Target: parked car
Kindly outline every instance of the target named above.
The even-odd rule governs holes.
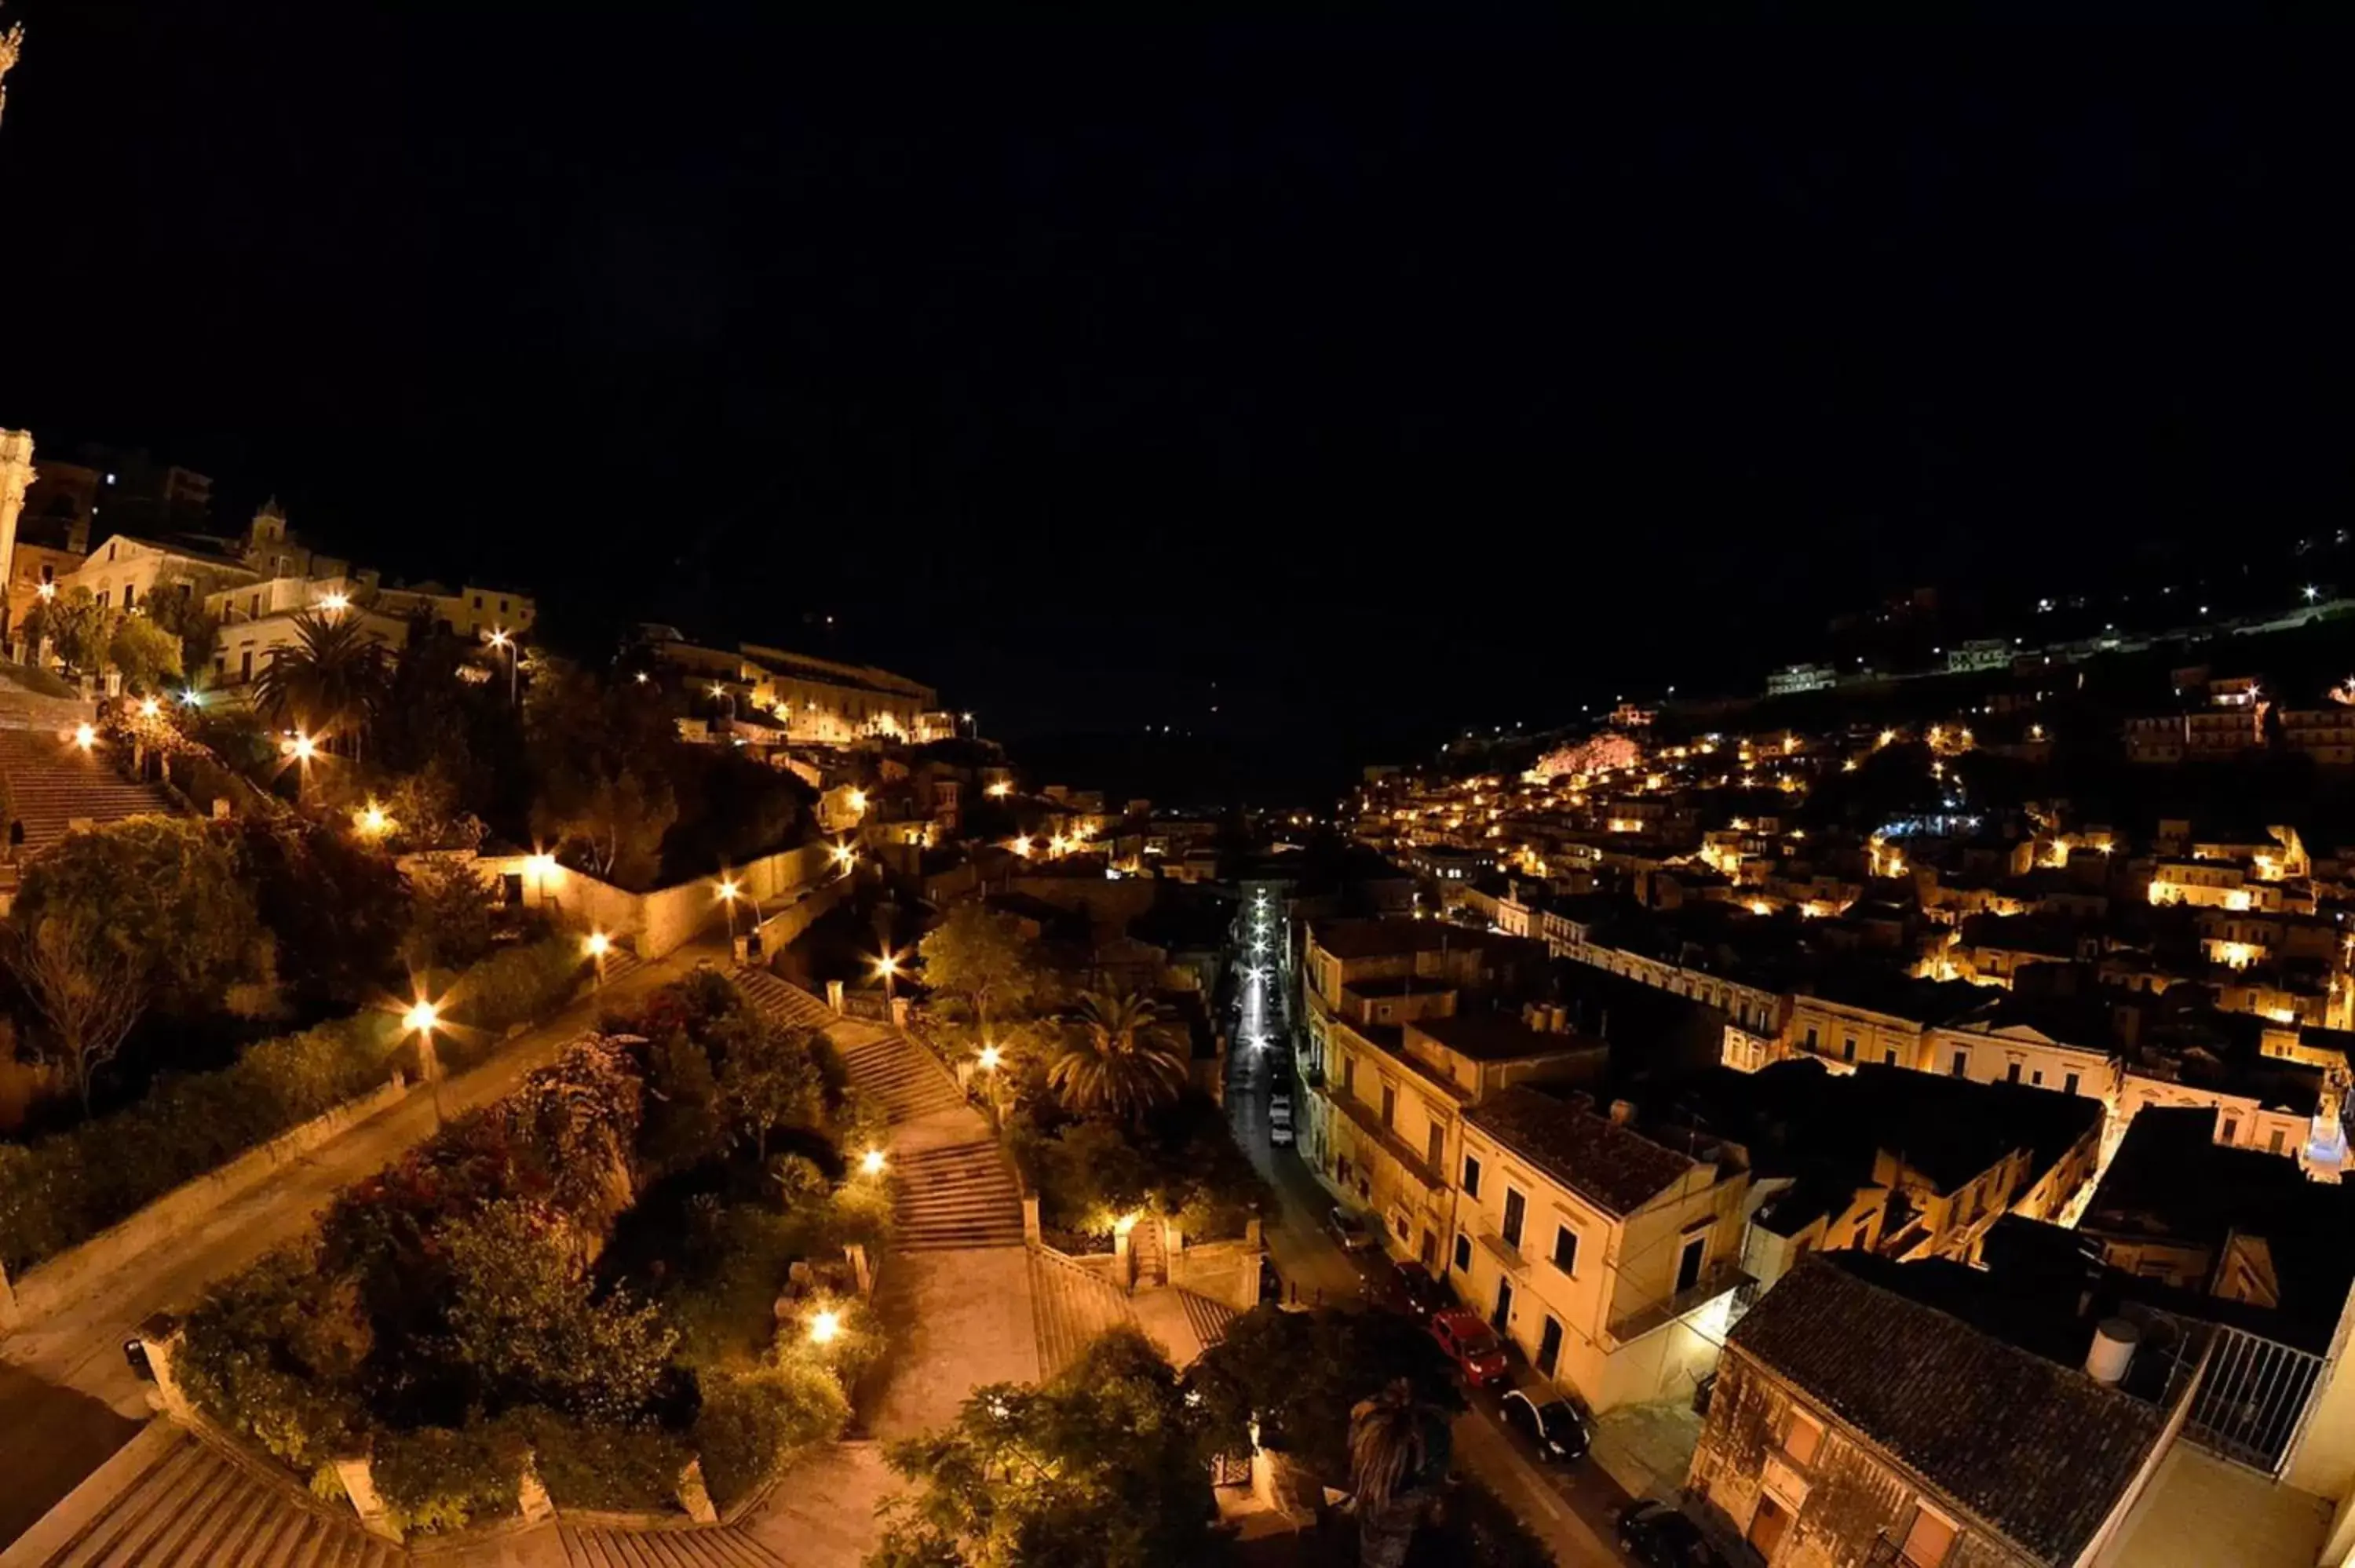
[[[1388,1283],[1384,1294],[1384,1304],[1398,1311],[1419,1318],[1426,1318],[1433,1312],[1454,1307],[1455,1302],[1452,1293],[1417,1263],[1405,1263],[1398,1267]]]
[[[1271,1141],[1274,1146],[1287,1147],[1295,1145],[1295,1130],[1289,1121],[1279,1121],[1273,1124],[1270,1129]]]
[[[1618,1516],[1617,1533],[1620,1547],[1649,1568],[1725,1568],[1723,1558],[1710,1546],[1694,1522],[1675,1507],[1657,1500],[1638,1500],[1629,1504]]]
[[[1585,1456],[1591,1445],[1592,1432],[1585,1418],[1571,1402],[1542,1389],[1533,1391],[1513,1390],[1503,1395],[1500,1411],[1507,1425],[1531,1439],[1541,1462],[1571,1462]]]
[[[1288,1100],[1279,1100],[1270,1106],[1270,1119],[1272,1125],[1290,1127],[1293,1120],[1292,1107]]]
[[[1287,1085],[1279,1084],[1271,1091],[1270,1103],[1271,1115],[1288,1118],[1292,1113],[1293,1104],[1290,1089]]]
[[[1327,1227],[1346,1252],[1356,1254],[1370,1251],[1376,1245],[1375,1237],[1367,1222],[1337,1204],[1329,1213]]]
[[[1259,1287],[1259,1300],[1261,1304],[1282,1305],[1285,1297],[1285,1283],[1270,1258],[1263,1255],[1262,1259]]]
[[[1429,1323],[1432,1334],[1469,1383],[1488,1385],[1504,1381],[1509,1367],[1503,1345],[1494,1330],[1475,1312],[1458,1308],[1433,1313]]]

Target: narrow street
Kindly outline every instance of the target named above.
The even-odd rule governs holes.
[[[1302,1088],[1290,1075],[1292,1025],[1280,955],[1285,950],[1283,916],[1270,913],[1264,936],[1250,931],[1241,954],[1242,978],[1226,1104],[1234,1137],[1277,1195],[1278,1210],[1263,1226],[1271,1265],[1282,1281],[1286,1304],[1365,1308],[1390,1263],[1378,1257],[1362,1271],[1325,1226],[1336,1201],[1293,1146],[1278,1146],[1272,1138],[1271,1097],[1280,1083],[1293,1097],[1295,1126],[1305,1115]],[[1557,1562],[1579,1566],[1631,1563],[1614,1545],[1614,1518],[1629,1498],[1592,1459],[1563,1467],[1540,1466],[1527,1440],[1501,1425],[1497,1393],[1474,1390],[1472,1409],[1455,1422],[1456,1463],[1487,1484],[1551,1548]]]

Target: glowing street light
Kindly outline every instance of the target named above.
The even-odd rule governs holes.
[[[141,716],[151,719],[159,716],[161,709],[160,701],[152,695],[143,699],[139,706]]]
[[[323,596],[320,601],[320,609],[331,615],[340,614],[350,607],[350,600],[347,595],[337,591]]]
[[[838,1337],[841,1328],[839,1315],[832,1310],[821,1310],[813,1315],[808,1327],[808,1336],[812,1342],[823,1346],[830,1343]]]
[[[886,953],[875,961],[875,971],[885,982],[887,1007],[895,1001],[895,980],[901,969],[896,955]]]
[[[2316,602],[2320,598],[2320,589],[2313,585],[2307,585],[2301,590],[2304,600],[2308,603]]]
[[[868,1176],[881,1175],[886,1169],[886,1158],[883,1150],[879,1147],[869,1147],[861,1157],[860,1167],[862,1173]]]
[[[985,792],[989,798],[1003,799],[1009,797],[1011,790],[1010,783],[1001,780],[988,785]]]
[[[593,960],[597,973],[597,983],[601,988],[605,980],[606,959],[612,946],[610,938],[602,931],[592,931],[583,940],[584,952]]]
[[[435,1003],[421,996],[403,1012],[402,1022],[405,1030],[429,1037],[440,1022],[439,1009]]]
[[[510,705],[519,701],[517,683],[519,676],[520,648],[516,640],[504,628],[495,628],[487,635],[486,640],[490,647],[508,652],[510,658]]]
[[[380,806],[371,799],[361,811],[356,813],[356,825],[363,834],[372,837],[381,835],[389,827],[389,819]]]
[[[525,858],[524,870],[527,880],[538,888],[541,907],[548,904],[550,884],[561,879],[561,869],[554,854],[543,851],[535,853]]]
[[[852,789],[847,797],[847,803],[855,812],[864,813],[867,809],[868,798],[863,789]]]
[[[717,885],[717,896],[726,906],[731,947],[735,938],[734,916],[735,906],[739,895],[739,885],[732,879],[723,877]]]
[[[994,1044],[983,1046],[978,1057],[978,1065],[986,1071],[995,1071],[999,1065],[1002,1060],[1002,1053],[1000,1048]]]
[[[857,850],[847,843],[837,843],[829,849],[834,863],[847,874],[857,858]]]
[[[317,742],[310,736],[297,733],[292,744],[291,752],[299,763],[307,764],[315,758],[318,751]]]
[[[91,751],[94,746],[95,733],[93,726],[87,723],[81,723],[76,726],[73,736],[74,745],[86,753]]]
[[[1032,852],[1032,841],[1028,835],[1018,835],[1011,842],[1009,848],[1018,857],[1028,858]]]
[[[200,707],[202,700],[201,694],[191,686],[180,694],[180,700],[185,706],[191,708]]]
[[[38,585],[37,595],[42,600],[53,600],[57,593],[57,584],[53,581],[44,581]]]

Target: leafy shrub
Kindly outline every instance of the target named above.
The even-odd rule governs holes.
[[[494,936],[493,888],[468,863],[453,860],[435,860],[422,864],[411,878],[410,927],[404,948],[410,963],[418,969],[461,969],[477,962],[490,952]]]
[[[373,1478],[378,1490],[406,1530],[423,1531],[455,1530],[476,1521],[510,1516],[517,1511],[522,1454],[511,1436],[491,1428],[422,1427],[408,1432],[387,1432],[378,1436],[373,1451]]]
[[[587,1422],[542,1408],[528,1408],[511,1413],[505,1425],[532,1448],[538,1475],[559,1510],[655,1510],[676,1506],[677,1481],[691,1455],[683,1439],[649,1424],[614,1425]]]
[[[719,1507],[730,1507],[772,1479],[799,1452],[837,1436],[851,1413],[841,1382],[824,1366],[805,1361],[791,1361],[741,1373],[705,1374],[702,1408],[693,1433],[709,1489]]]
[[[144,1098],[114,1113],[28,1145],[0,1146],[0,1263],[16,1272],[84,1241],[186,1181],[387,1080],[400,1024],[387,1014],[369,1012],[250,1045],[230,1066],[211,1074],[160,1076]]]
[[[246,1436],[297,1469],[314,1474],[359,1446],[362,1419],[357,1404],[342,1391],[369,1347],[367,1327],[347,1280],[322,1280],[314,1248],[289,1248],[274,1254],[213,1288],[186,1318],[176,1369],[186,1393],[225,1427]]]
[[[559,934],[505,949],[487,958],[468,972],[457,1005],[462,1022],[496,1034],[512,1026],[542,1018],[567,1001],[582,976],[587,960],[578,936]]]

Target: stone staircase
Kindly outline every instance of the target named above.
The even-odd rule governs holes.
[[[166,1421],[155,1421],[74,1494],[0,1556],[8,1568],[217,1568],[220,1565],[266,1565],[270,1568],[390,1568],[407,1559],[400,1548],[364,1531],[349,1510],[315,1501],[283,1477],[261,1474],[258,1465]]]
[[[602,960],[602,983],[611,985],[645,968],[646,961],[625,947],[616,945],[610,947]]]
[[[947,1069],[930,1052],[898,1031],[877,1025],[867,1025],[874,1033],[868,1039],[847,1038],[838,1028],[835,1037],[856,1086],[880,1100],[891,1123],[900,1123],[966,1106],[965,1097]]]
[[[765,969],[748,966],[738,966],[731,974],[736,984],[759,1008],[782,1023],[824,1031],[840,1025],[845,1021],[807,992]]]
[[[1168,1281],[1167,1263],[1162,1226],[1157,1218],[1150,1216],[1132,1228],[1129,1235],[1131,1257],[1136,1287],[1141,1289],[1166,1286]]]
[[[628,1530],[576,1527],[560,1523],[557,1531],[567,1568],[789,1568],[789,1564],[740,1528],[729,1525]]]
[[[1012,1173],[993,1139],[896,1150],[891,1159],[896,1184],[896,1248],[906,1252],[1023,1245],[1025,1237],[1021,1202]]]
[[[1035,1247],[1030,1250],[1029,1269],[1040,1378],[1051,1378],[1076,1361],[1093,1340],[1114,1328],[1137,1323],[1127,1295],[1106,1278],[1051,1250]]]
[[[158,788],[129,782],[117,776],[103,751],[87,753],[48,731],[0,728],[0,771],[7,776],[16,818],[27,831],[21,857],[33,858],[65,836],[71,822],[86,819],[95,826],[142,814],[173,813],[176,809]],[[5,835],[6,824],[0,821],[0,835]]]

